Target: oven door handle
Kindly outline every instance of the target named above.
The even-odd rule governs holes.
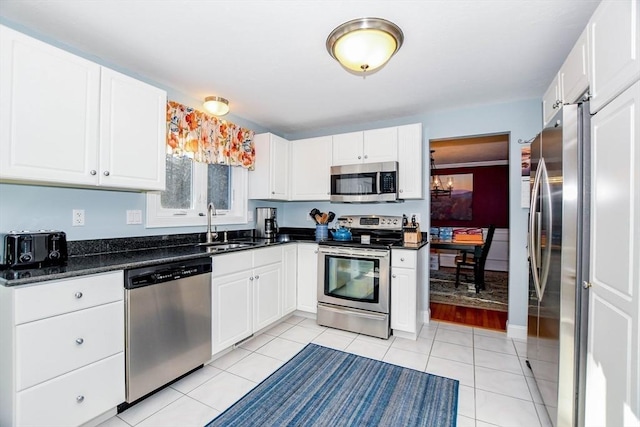
[[[324,310],[330,311],[342,314],[348,311],[350,315],[354,315],[356,316],[374,320],[379,320],[385,318],[386,314],[381,313],[366,312],[362,310],[351,309],[348,307],[344,307],[336,308],[326,304],[320,303],[317,305],[321,305]]]
[[[360,251],[349,249],[350,250],[338,249],[327,249],[321,248],[318,253],[325,255],[338,255],[355,257],[372,258],[385,258],[389,257],[389,251]]]

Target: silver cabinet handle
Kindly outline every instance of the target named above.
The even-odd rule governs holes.
[[[104,171],[104,176],[109,176],[110,174],[110,172],[108,171]]]
[[[396,274],[392,274],[392,278],[396,278],[397,277]]]
[[[78,395],[76,398],[77,403],[82,403],[84,400],[84,396],[82,395]]]
[[[402,193],[403,191],[403,189],[399,189],[399,192]]]
[[[259,279],[259,275],[256,275],[255,278],[256,280]]]
[[[271,194],[275,194],[275,191],[272,191]]]
[[[359,159],[361,159],[361,156],[356,157]]]
[[[83,293],[81,292],[77,292],[74,294],[75,298],[79,299],[83,297]]]
[[[91,175],[95,176],[97,173],[97,171],[95,170],[91,170],[90,172],[90,176]]]
[[[406,261],[405,260],[405,258],[401,257],[400,260],[402,262]]]
[[[364,159],[368,159],[368,155],[364,155]]]
[[[249,278],[250,281],[253,281],[254,279],[253,275],[252,277]]]
[[[79,345],[83,344],[84,340],[83,338],[78,338],[74,341]]]
[[[317,254],[318,252],[318,250],[314,250],[314,253]]]

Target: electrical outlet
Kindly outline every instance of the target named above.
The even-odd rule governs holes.
[[[72,212],[72,226],[84,226],[85,224],[85,211],[82,209],[73,209]]]

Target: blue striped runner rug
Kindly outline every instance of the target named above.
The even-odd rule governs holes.
[[[312,344],[308,344],[293,358],[206,426],[365,426],[455,426],[459,381],[449,379]]]

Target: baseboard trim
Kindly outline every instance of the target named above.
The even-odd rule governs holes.
[[[516,325],[510,325],[508,321],[507,322],[507,337],[512,339],[525,340],[527,339],[527,330],[526,326]]]

